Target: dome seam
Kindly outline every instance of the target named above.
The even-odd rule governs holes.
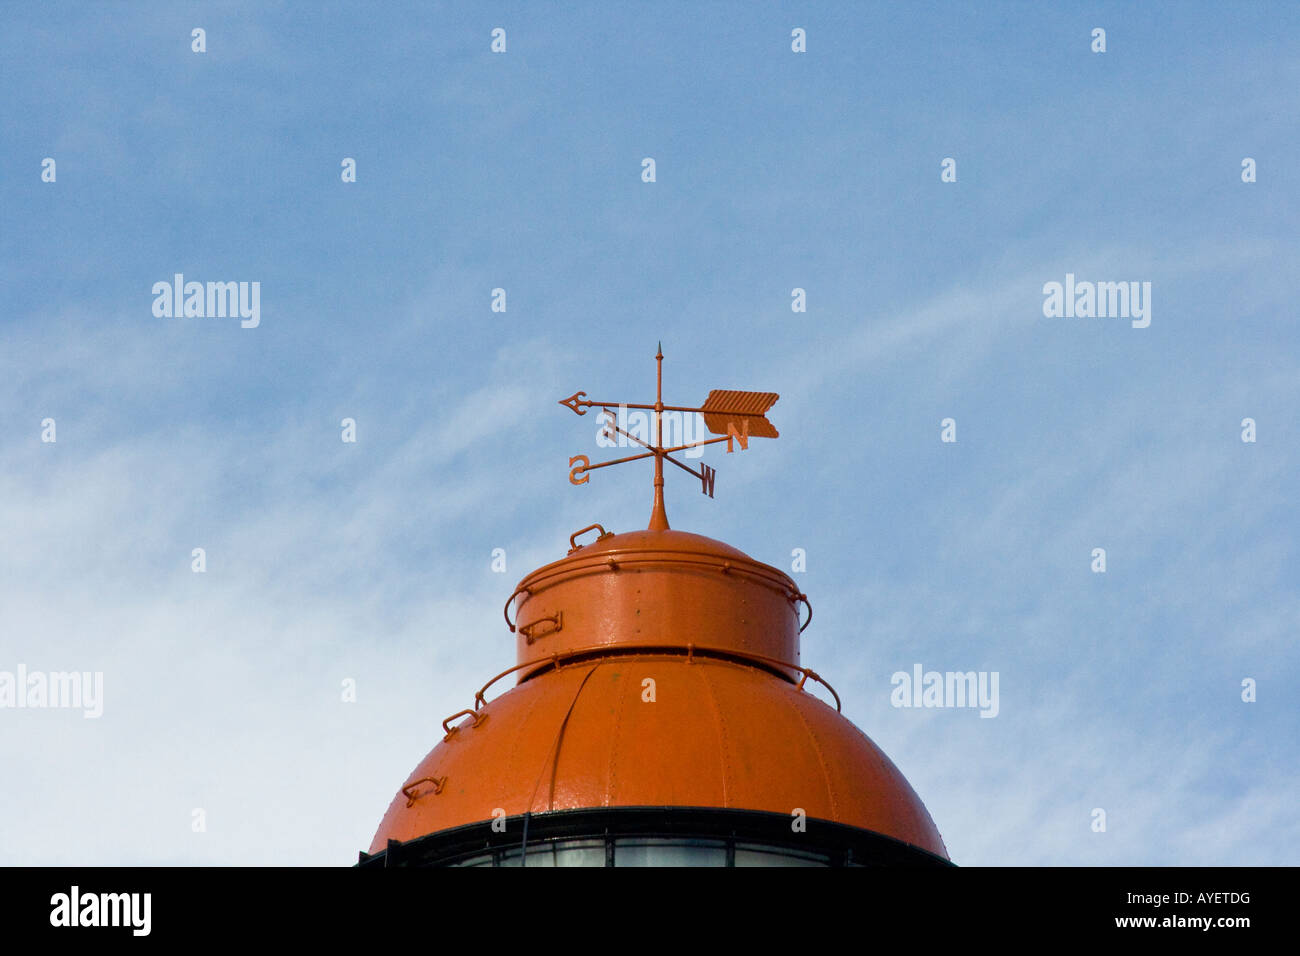
[[[721,772],[722,794],[722,806],[726,808],[730,807],[728,778],[729,764],[728,731],[725,718],[718,703],[714,689],[708,675],[706,665],[700,667],[698,673],[708,695],[719,731],[719,756]]]
[[[821,744],[811,726],[805,717],[798,703],[792,697],[790,705],[798,717],[808,736],[821,768],[823,782],[830,802],[831,814],[831,819],[838,821],[840,816],[834,788],[827,767],[825,758]]]

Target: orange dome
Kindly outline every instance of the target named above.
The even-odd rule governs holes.
[[[371,854],[431,834],[497,819],[599,808],[714,808],[805,817],[868,831],[946,859],[946,849],[925,807],[896,767],[862,732],[804,686],[815,675],[798,664],[799,605],[807,601],[787,575],[713,539],[677,531],[652,530],[612,535],[602,537],[525,577],[506,605],[517,617],[517,685],[489,702],[481,690],[475,708],[448,720],[449,733],[421,762],[391,804],[371,844]]]

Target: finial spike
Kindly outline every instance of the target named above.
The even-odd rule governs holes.
[[[657,531],[670,530],[665,508],[662,482],[655,485],[653,507],[648,530]]]

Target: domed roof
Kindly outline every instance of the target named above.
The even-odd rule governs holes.
[[[505,620],[516,639],[516,665],[487,684],[513,673],[518,685],[489,702],[481,689],[473,706],[445,720],[446,736],[415,769],[390,806],[372,842],[372,852],[506,817],[533,816],[653,807],[659,822],[683,813],[698,827],[710,815],[762,815],[787,835],[778,814],[846,827],[836,845],[876,833],[946,860],[946,849],[924,805],[890,760],[856,727],[833,708],[804,688],[818,676],[799,663],[799,635],[811,621],[811,604],[787,574],[719,541],[670,528],[663,500],[665,460],[701,479],[703,492],[712,498],[714,471],[703,464],[698,471],[672,456],[677,451],[725,442],[746,449],[750,437],[778,437],[765,415],[777,393],[712,390],[701,407],[669,406],[662,399],[662,349],[658,350],[656,403],[625,406],[655,411],[654,445],[620,426],[609,405],[577,393],[559,402],[581,416],[596,406],[605,410],[604,435],[623,434],[648,451],[592,465],[584,454],[570,458],[570,483],[582,485],[594,469],[654,457],[652,515],[647,530],[613,534],[594,524],[573,534],[567,555],[525,576],[505,602]],[[664,411],[698,412],[714,437],[680,445],[664,444],[662,417]],[[607,833],[612,813],[589,827]],[[594,530],[600,535],[582,546],[577,539]]]
[[[925,807],[897,768],[865,735],[822,700],[766,670],[722,658],[665,653],[608,656],[574,660],[537,675],[481,707],[476,718],[466,718],[419,764],[390,806],[372,842],[371,852],[381,852],[389,840],[407,841],[433,832],[500,816],[583,808],[659,806],[733,808],[792,814],[801,808],[809,817],[842,823],[883,834],[946,858],[945,847]]]

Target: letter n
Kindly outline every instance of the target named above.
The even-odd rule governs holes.
[[[701,463],[702,492],[712,498],[714,495],[714,490],[716,474],[716,470],[705,464]]]
[[[748,446],[748,418],[742,419],[742,430],[737,432],[734,421],[728,421],[727,426],[728,437],[727,440],[727,453],[733,453],[733,440],[739,443],[742,450],[747,450]]]

